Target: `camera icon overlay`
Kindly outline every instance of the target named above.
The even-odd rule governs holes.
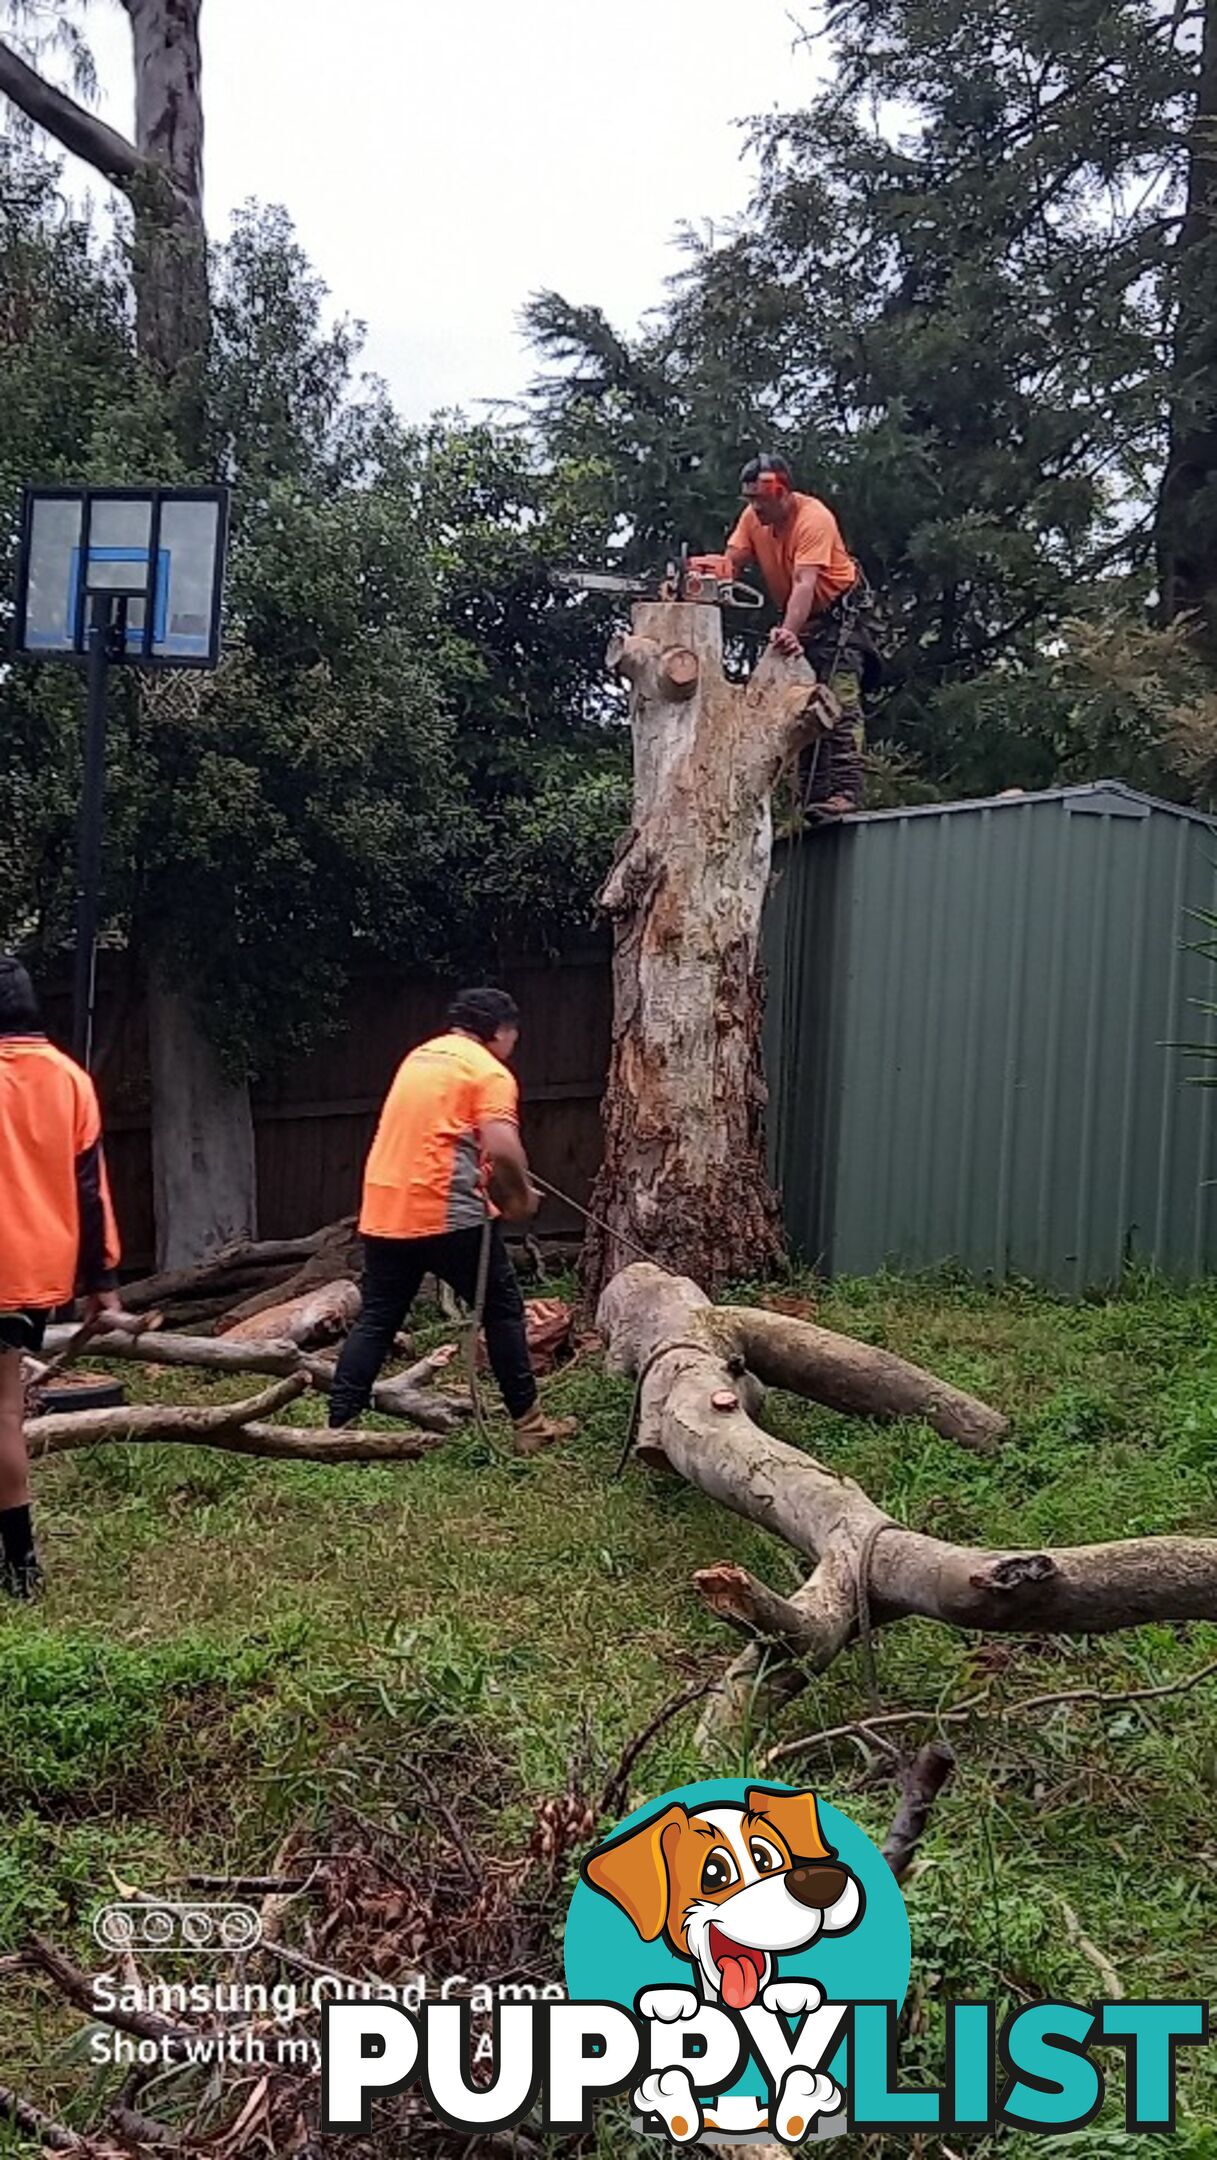
[[[100,1947],[112,1952],[135,1951],[231,1953],[253,1949],[262,1938],[262,1916],[254,1906],[238,1903],[148,1901],[121,1901],[102,1907],[93,1920],[93,1935]]]

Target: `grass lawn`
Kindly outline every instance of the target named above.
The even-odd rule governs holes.
[[[332,1470],[249,1462],[202,1449],[110,1447],[48,1461],[35,1474],[49,1593],[41,1607],[0,1614],[0,1950],[37,1926],[91,1970],[100,1962],[88,1922],[118,1882],[160,1892],[188,1872],[263,1873],[290,1830],[358,1821],[408,1844],[424,1812],[414,1767],[491,1804],[496,1840],[522,1849],[544,1801],[600,1791],[631,1735],[735,1646],[689,1591],[695,1568],[732,1557],[784,1590],[801,1579],[797,1556],[674,1479],[637,1468],[613,1483],[632,1389],[584,1366],[546,1390],[551,1409],[580,1414],[581,1438],[567,1450],[521,1465],[472,1431],[410,1466]],[[910,1620],[878,1639],[878,1678],[885,1705],[933,1710],[987,1689],[990,1706],[948,1734],[960,1758],[907,1891],[917,1988],[904,2069],[940,2068],[942,1997],[987,1994],[1006,2007],[1046,1993],[1084,2002],[1109,1992],[1079,1934],[1113,1963],[1128,1997],[1217,1996],[1217,1678],[1179,1696],[1132,1706],[1068,1706],[1031,1720],[994,1714],[1022,1695],[1091,1684],[1111,1693],[1180,1678],[1217,1655],[1217,1626],[1152,1627],[1098,1640],[981,1638]],[[1180,1294],[1139,1282],[1113,1301],[1072,1306],[1026,1290],[883,1278],[815,1290],[824,1322],[900,1351],[1008,1410],[1015,1433],[993,1462],[966,1454],[919,1425],[869,1426],[775,1395],[767,1408],[772,1428],[849,1473],[902,1522],[956,1540],[1039,1545],[1172,1531],[1217,1532],[1217,1285]],[[23,1975],[0,1983],[0,2080],[79,2127],[105,2094],[78,2041],[81,2020]],[[807,1779],[874,1833],[884,1832],[896,1805],[891,1769],[847,1741],[810,1759]],[[1217,2160],[1217,2049],[1181,2050],[1179,2132],[1133,2148]],[[763,1743],[855,1719],[867,1708],[858,1656],[849,1654],[790,1709]],[[701,1774],[690,1715],[672,1723],[636,1766],[634,1801]],[[149,1373],[143,1399],[246,1393],[259,1384]],[[1112,2105],[1068,2146],[1082,2160],[1126,2151],[1121,2110]],[[598,2150],[618,2156],[637,2151],[623,2122],[604,2118]],[[578,1849],[564,1853],[550,1904],[559,1931]],[[1009,2136],[969,2150],[1053,2154],[1055,2142]],[[433,1941],[434,1978],[476,1964],[451,1965]],[[913,2149],[890,2137],[865,2148],[876,2155]]]

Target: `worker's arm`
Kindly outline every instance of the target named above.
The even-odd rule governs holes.
[[[487,1119],[479,1128],[482,1149],[491,1166],[496,1202],[508,1221],[528,1221],[537,1211],[541,1199],[531,1185],[528,1162],[517,1125],[508,1119]]]
[[[795,569],[792,589],[782,622],[771,634],[771,642],[782,652],[792,656],[801,651],[801,641],[813,614],[818,584],[818,567],[802,565]]]
[[[121,1254],[104,1159],[100,1114],[92,1082],[82,1071],[79,1075],[75,1143],[75,1175],[78,1221],[78,1285],[86,1300],[86,1318],[96,1318],[102,1312],[120,1309],[116,1276]]]
[[[742,570],[754,564],[756,558],[752,536],[753,526],[751,514],[745,509],[725,543],[724,556],[729,565],[728,576],[733,579],[738,578]]]

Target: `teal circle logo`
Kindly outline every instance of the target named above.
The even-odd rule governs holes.
[[[695,2005],[730,2010],[742,2030],[750,2013],[770,2008],[797,2026],[803,2005],[890,2001],[898,2013],[908,1989],[911,1961],[910,1931],[901,1890],[877,1846],[847,1815],[809,1790],[745,1779],[701,1781],[662,1795],[629,1815],[585,1860],[568,1915],[564,1944],[565,1979],[571,1999],[612,2003],[669,2022],[692,2017]],[[763,2076],[750,2058],[727,2090],[704,2108],[704,2127],[722,2141],[753,2136],[768,2123]],[[631,2095],[643,2122],[682,2141],[695,2135],[685,2104],[671,2101],[671,2071]],[[821,2106],[820,2135],[846,2128],[839,2082],[845,2068],[843,2044],[828,2063],[810,2104]]]

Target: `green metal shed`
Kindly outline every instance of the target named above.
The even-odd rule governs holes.
[[[765,939],[769,978],[766,1030],[771,1164],[793,1249],[831,1274],[954,1263],[998,1279],[1014,1274],[1072,1292],[1114,1281],[1127,1263],[1152,1263],[1174,1278],[1195,1278],[1217,1266],[1217,1095],[1187,1080],[1195,1066],[1171,1044],[1217,1041],[1217,1025],[1192,1001],[1217,1000],[1217,968],[1187,947],[1205,933],[1188,910],[1217,907],[1217,822],[1105,781],[1041,793],[868,813],[778,847]]]

